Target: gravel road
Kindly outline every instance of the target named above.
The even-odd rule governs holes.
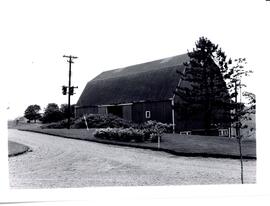
[[[164,152],[159,152],[134,148],[122,147],[102,144],[78,140],[68,139],[47,135],[15,130],[9,130],[9,140],[24,144],[30,147],[34,151],[18,156],[9,158],[10,188],[50,188],[104,186],[131,186],[154,185],[222,184],[240,183],[240,160],[210,158],[186,157],[175,156]],[[247,183],[256,183],[256,160],[249,160],[244,162],[244,181]]]

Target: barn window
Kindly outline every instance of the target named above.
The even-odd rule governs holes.
[[[146,111],[145,114],[145,116],[148,120],[151,116],[151,112],[150,111]]]

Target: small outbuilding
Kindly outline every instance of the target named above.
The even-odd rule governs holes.
[[[88,82],[79,99],[76,105],[76,117],[86,114],[112,114],[137,123],[141,123],[150,120],[155,120],[160,122],[173,124],[176,131],[198,129],[202,128],[203,123],[202,118],[198,118],[191,121],[187,128],[178,119],[173,107],[176,98],[174,94],[177,85],[181,85],[181,81],[179,76],[176,71],[179,70],[183,72],[184,68],[183,62],[188,62],[189,58],[187,54],[184,54],[167,58],[149,62],[126,67],[103,72],[92,80]]]

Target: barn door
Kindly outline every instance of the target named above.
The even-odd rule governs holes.
[[[107,108],[108,114],[110,114],[123,118],[123,110],[122,106],[108,106]]]

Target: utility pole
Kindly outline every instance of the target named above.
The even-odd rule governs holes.
[[[71,114],[70,107],[70,96],[74,94],[74,88],[79,88],[77,87],[71,86],[71,64],[74,63],[72,60],[77,58],[79,57],[69,55],[69,56],[64,55],[63,57],[66,58],[68,58],[67,62],[69,62],[69,73],[68,88],[67,86],[68,92],[68,124],[67,128],[70,129],[70,118]],[[65,87],[64,85],[63,88]]]

